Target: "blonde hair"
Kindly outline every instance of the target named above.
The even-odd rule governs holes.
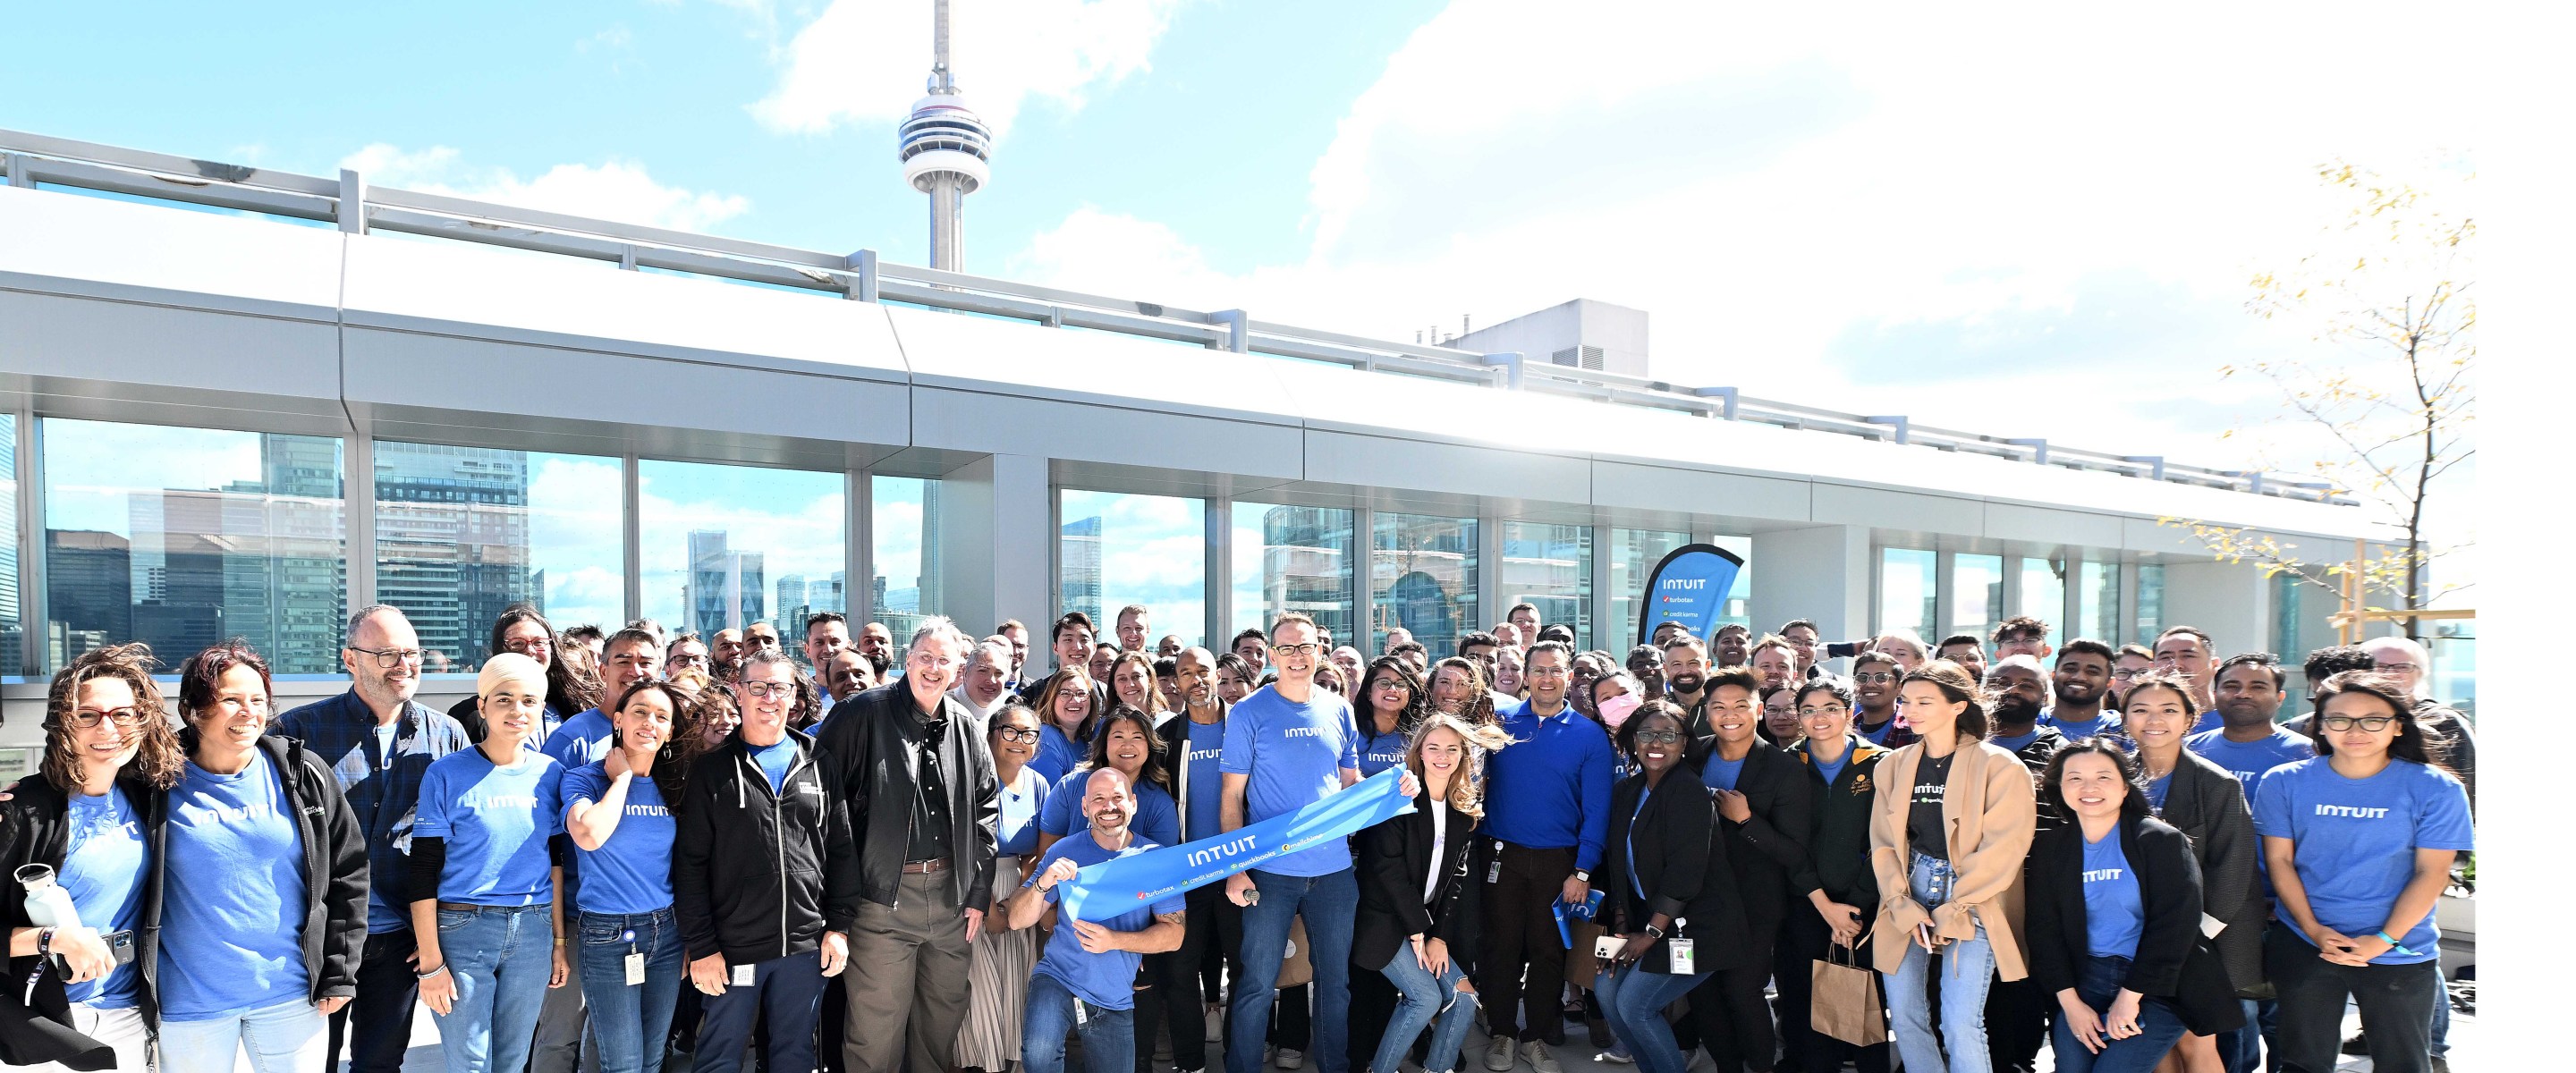
[[[1458,736],[1469,753],[1462,759],[1461,770],[1450,779],[1446,803],[1450,809],[1473,820],[1482,818],[1482,783],[1483,757],[1510,744],[1512,739],[1498,726],[1477,726],[1449,713],[1435,711],[1427,713],[1413,732],[1407,746],[1405,764],[1427,790],[1429,779],[1422,757],[1423,746],[1434,731],[1446,730]]]

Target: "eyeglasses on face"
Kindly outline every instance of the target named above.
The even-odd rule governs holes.
[[[2387,729],[2396,719],[2388,716],[2362,717],[2330,716],[2322,718],[2320,722],[2324,729],[2332,731],[2347,731],[2357,727],[2366,732],[2377,732]]]
[[[1881,673],[1861,673],[1853,676],[1855,682],[1861,684],[1893,683],[1898,680],[1898,675],[1892,672],[1883,672]]]
[[[131,729],[142,725],[143,713],[134,706],[111,710],[75,709],[69,716],[70,725],[79,729],[93,729],[103,721],[112,720],[121,729]]]
[[[506,650],[523,654],[549,650],[553,645],[552,639],[544,637],[515,637],[504,640],[502,647]]]
[[[2116,669],[2112,672],[2112,679],[2123,681],[2130,681],[2145,673],[2146,669],[2128,668]]]
[[[1684,738],[1684,734],[1678,731],[1658,730],[1637,731],[1635,740],[1643,744],[1669,744],[1678,743]]]
[[[349,650],[370,655],[377,669],[391,669],[404,664],[420,664],[426,656],[423,649],[373,649],[351,646]]]
[[[1847,710],[1845,706],[1839,703],[1826,705],[1802,707],[1797,710],[1797,714],[1802,718],[1822,718],[1843,715]]]
[[[2375,665],[2375,670],[2385,673],[2396,674],[2414,673],[2421,669],[2419,665],[2411,662],[2398,662],[2394,663],[2379,663]]]
[[[1041,731],[1034,728],[1012,728],[1006,727],[995,730],[996,736],[1002,740],[1027,743],[1037,743],[1041,737]]]
[[[794,683],[752,681],[741,683],[741,688],[748,697],[764,699],[774,698],[791,699],[796,695]]]
[[[1271,654],[1279,656],[1292,655],[1311,655],[1321,651],[1321,645],[1310,642],[1297,644],[1278,644],[1270,646],[1269,650]]]
[[[705,667],[709,661],[709,656],[698,654],[682,654],[671,658],[668,665],[673,668]]]

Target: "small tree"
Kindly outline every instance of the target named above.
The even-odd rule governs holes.
[[[2320,180],[2351,198],[2349,212],[2326,228],[2337,250],[2309,254],[2288,271],[2254,275],[2248,309],[2262,318],[2308,320],[2331,350],[2224,367],[2221,375],[2258,374],[2279,389],[2287,411],[2281,419],[2326,434],[2327,453],[2304,464],[2266,468],[2313,473],[2402,531],[2403,541],[2360,560],[2364,592],[2387,593],[2409,612],[2468,586],[2455,582],[2427,592],[2427,566],[2466,543],[2437,548],[2427,538],[2427,510],[2441,478],[2476,454],[2469,433],[2473,421],[2476,306],[2471,284],[2474,220],[2445,213],[2428,191],[2338,162],[2319,167]],[[2220,560],[2256,563],[2268,577],[2286,573],[2334,592],[2354,564],[2305,560],[2269,537],[2194,519],[2162,518],[2163,523],[2189,528]],[[2419,620],[2407,619],[2407,634],[2418,636]]]

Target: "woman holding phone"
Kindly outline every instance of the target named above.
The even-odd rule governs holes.
[[[1989,1073],[1991,1066],[1983,1016],[1989,982],[1998,974],[2008,982],[2026,977],[2022,944],[2020,880],[2037,822],[2031,773],[2014,754],[1983,740],[1988,725],[1984,701],[1976,683],[1953,661],[1931,660],[1903,674],[1896,707],[1917,738],[1882,761],[1871,835],[1871,862],[1882,896],[1874,929],[1874,961],[1886,980],[1895,1046],[1912,1073]],[[1931,988],[1936,971],[1940,980],[1940,1036],[1934,1037]]]

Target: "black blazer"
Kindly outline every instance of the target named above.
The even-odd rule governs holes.
[[[63,974],[47,969],[29,995],[25,982],[39,965],[36,956],[9,958],[8,978],[0,983],[0,1062],[15,1066],[58,1062],[71,1070],[110,1070],[116,1065],[111,1048],[73,1029]],[[0,807],[0,876],[10,877],[6,893],[0,893],[0,925],[10,930],[33,926],[25,909],[25,889],[13,879],[18,868],[40,862],[60,873],[69,847],[68,797],[39,772],[25,777],[9,789],[14,798]],[[148,857],[142,904],[135,932],[135,966],[139,975],[139,1008],[148,1032],[158,1033],[157,958],[166,853],[166,794],[134,780],[122,778],[117,783],[141,818]]]
[[[1719,821],[1729,837],[1730,863],[1742,893],[1744,917],[1751,934],[1766,941],[1776,935],[1788,902],[1793,877],[1810,870],[1808,841],[1814,807],[1811,779],[1798,759],[1757,735],[1739,773],[1736,789],[1746,796],[1751,817],[1741,825],[1721,816]],[[1715,756],[1716,739],[1714,735],[1696,740],[1691,751],[1692,774],[1697,778]]]
[[[1731,863],[1730,836],[1719,822],[1713,797],[1686,763],[1671,769],[1660,789],[1648,796],[1643,774],[1626,777],[1614,786],[1606,854],[1595,879],[1613,892],[1604,905],[1616,909],[1613,931],[1641,932],[1653,914],[1662,913],[1677,921],[1667,935],[1690,938],[1696,943],[1694,971],[1706,972],[1752,965],[1769,944],[1754,946]],[[1670,973],[1669,944],[1660,942],[1651,947],[1639,964],[1648,972]],[[1646,894],[1640,895],[1627,876],[1632,865]]]
[[[2241,1028],[2244,1016],[2227,973],[2201,932],[2201,874],[2188,838],[2158,819],[2122,819],[2117,832],[2123,852],[2138,881],[2144,916],[2142,935],[2123,987],[2173,1004],[2192,1033],[2213,1034]],[[2080,824],[2072,821],[2036,836],[2028,866],[2027,937],[2030,977],[2046,995],[2074,987],[2079,969],[2090,956],[2082,878],[2084,838]]]
[[[2260,868],[2260,841],[2254,831],[2242,786],[2232,774],[2186,748],[2172,772],[2160,818],[2189,837],[2202,876],[2203,911],[2228,925],[2212,943],[2237,990],[2257,989],[2264,981],[2261,940],[2269,915]]]
[[[1388,964],[1416,933],[1444,940],[1453,960],[1472,967],[1476,940],[1480,933],[1481,883],[1473,881],[1491,858],[1491,844],[1474,821],[1451,810],[1439,862],[1430,860],[1434,831],[1430,804],[1421,801],[1412,813],[1395,816],[1361,831],[1355,838],[1360,880],[1360,897],[1352,946],[1352,963],[1374,972]],[[1436,896],[1426,906],[1423,894],[1435,866],[1444,877]]]

